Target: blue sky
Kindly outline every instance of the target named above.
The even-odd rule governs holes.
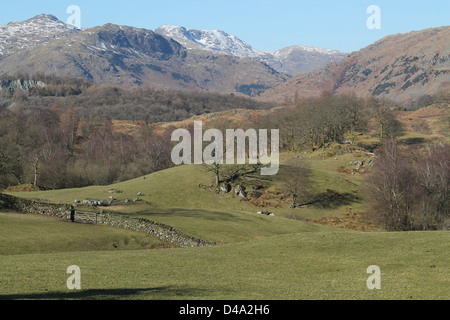
[[[308,1],[302,0],[179,0],[67,0],[15,0],[2,3],[0,14],[0,25],[13,21],[22,21],[42,13],[53,14],[65,23],[70,15],[65,12],[69,5],[78,5],[81,10],[81,27],[86,28],[111,23],[138,27],[153,30],[164,24],[179,25],[189,28],[202,29],[219,29],[234,34],[257,49],[264,50],[276,50],[295,44],[330,48],[348,52],[356,51],[388,35],[441,26],[450,25],[450,0],[345,0],[341,1],[333,0]],[[369,5],[377,5],[381,10],[381,29],[369,29],[366,22],[371,15],[366,12]]]

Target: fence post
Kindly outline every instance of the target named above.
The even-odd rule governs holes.
[[[72,222],[75,222],[75,210],[73,206],[71,206],[71,210],[70,219]]]

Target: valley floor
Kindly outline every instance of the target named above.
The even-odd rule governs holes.
[[[132,244],[117,249],[104,247],[99,251],[84,247],[70,251],[65,246],[66,240],[60,239],[60,251],[48,247],[40,253],[32,253],[22,248],[23,252],[3,253],[0,258],[0,299],[6,300],[19,299],[58,299],[209,300],[370,300],[450,299],[449,288],[450,261],[448,254],[450,236],[449,232],[436,232],[368,233],[345,231],[341,232],[304,232],[267,237],[246,242],[221,245],[214,247],[182,249],[178,248],[149,250],[133,248]],[[80,266],[81,273],[81,290],[67,290],[66,282],[69,276],[65,271],[72,265]],[[380,267],[381,290],[369,290],[366,283],[371,275],[366,269],[373,264]],[[98,241],[104,231],[103,227],[83,243]],[[133,236],[136,243],[140,243],[134,232],[128,235],[116,235],[116,241]],[[9,213],[1,213],[0,218],[5,222],[15,218]],[[90,227],[78,224],[76,228]],[[47,236],[51,240],[59,235]],[[27,222],[22,221],[18,224],[23,226]],[[32,219],[43,219],[32,215]]]

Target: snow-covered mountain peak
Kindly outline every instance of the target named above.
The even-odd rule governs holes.
[[[42,14],[38,15],[25,21],[25,22],[34,21],[46,21],[60,22],[58,18],[56,16],[49,14]]]
[[[171,38],[181,44],[188,49],[204,49],[200,44],[196,42],[195,38],[192,35],[186,28],[179,26],[166,25],[162,26],[155,30],[155,33],[159,34],[163,36]]]
[[[296,51],[303,51],[313,53],[315,53],[332,55],[339,54],[337,55],[346,54],[340,51],[332,49],[318,48],[318,47],[299,45],[295,45],[293,46],[287,47],[277,51],[273,52],[272,53],[276,56],[288,55],[291,54]]]
[[[173,39],[189,49],[199,49],[219,52],[232,55],[241,58],[252,58],[260,56],[262,52],[254,49],[247,43],[243,41],[234,35],[226,33],[225,31],[219,30],[206,30],[188,29],[178,26],[164,25],[154,31],[157,33]]]
[[[11,22],[6,25],[0,27],[1,32],[23,32],[27,33],[30,32],[42,34],[55,34],[68,31],[69,30],[77,30],[77,28],[71,25],[65,23],[61,21],[53,15],[46,14],[42,14],[22,22]]]
[[[22,22],[11,22],[6,25],[0,26],[0,56],[17,53],[16,52],[31,48],[37,45],[42,45],[47,40],[63,37],[71,34],[80,30],[73,26],[65,23],[59,20],[54,15],[42,14]]]

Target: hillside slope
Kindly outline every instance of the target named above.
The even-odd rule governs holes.
[[[114,205],[105,209],[112,211],[145,218],[150,220],[168,225],[190,236],[219,243],[232,243],[252,240],[256,238],[302,232],[332,232],[341,230],[332,227],[283,218],[279,216],[273,217],[257,214],[258,209],[234,194],[221,195],[200,186],[209,186],[213,180],[213,176],[208,175],[201,166],[191,165],[177,167],[154,173],[143,178],[139,178],[108,186],[94,186],[85,188],[17,193],[10,193],[16,196],[49,200],[56,203],[66,203],[73,204],[75,199],[98,199],[107,200],[111,195],[115,200]],[[137,193],[141,193],[138,203],[131,200],[137,197]],[[81,207],[80,210],[89,210],[89,207]],[[113,189],[116,193],[109,193]],[[130,202],[126,203],[127,198]]]
[[[261,95],[262,99],[280,102],[287,98],[293,98],[296,94],[301,97],[311,97],[318,96],[324,90],[336,93],[346,93],[353,92],[360,96],[372,95],[379,98],[388,98],[403,104],[415,103],[421,96],[434,94],[441,88],[450,88],[450,26],[442,27],[388,36],[361,50],[353,53],[340,62],[332,63],[316,71],[296,77],[286,82],[268,90]]]

